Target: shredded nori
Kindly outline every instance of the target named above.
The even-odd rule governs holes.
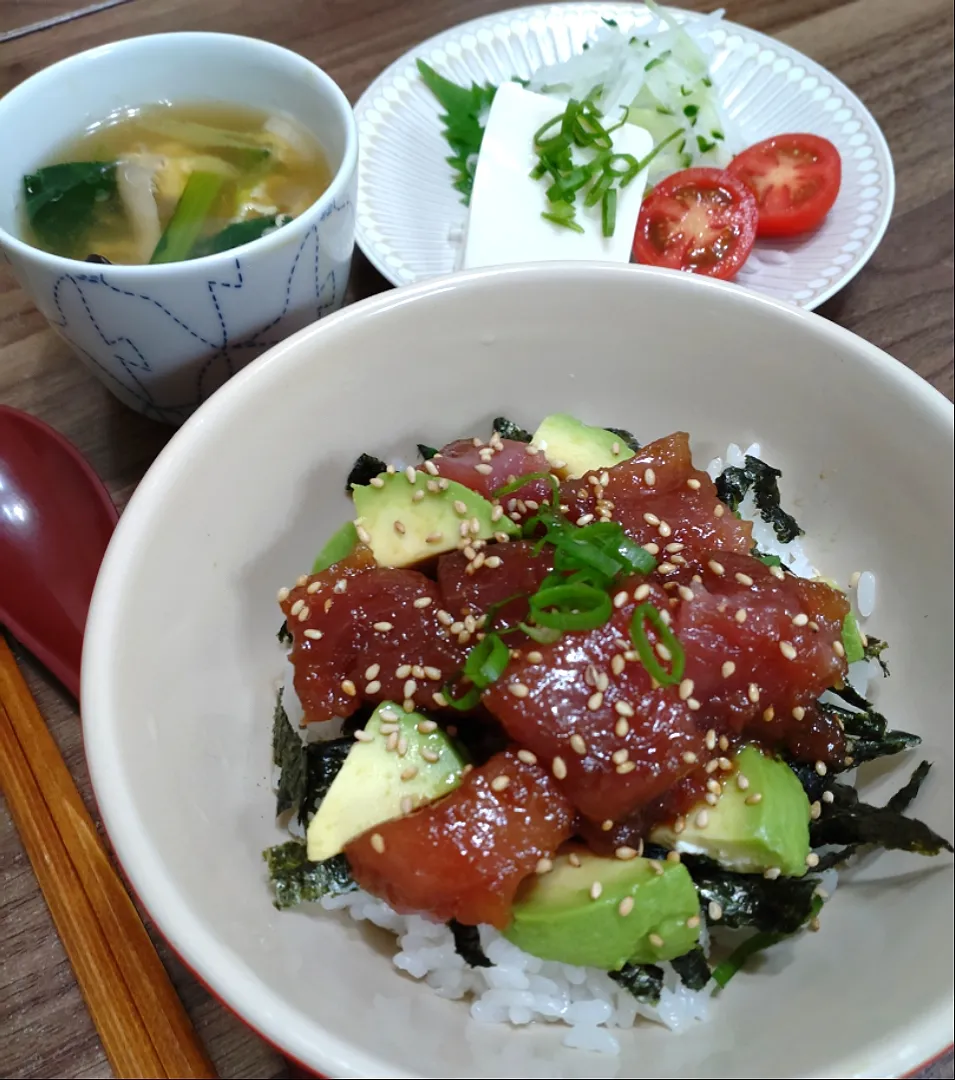
[[[632,994],[637,1000],[655,1006],[659,1001],[663,985],[664,972],[659,966],[650,964],[632,964],[628,963],[618,971],[608,972],[610,978],[619,984]]]
[[[712,977],[722,990],[730,980],[742,967],[746,960],[756,953],[764,950],[790,936],[786,933],[759,932],[742,942],[727,959],[713,969]],[[822,897],[814,896],[807,921],[817,916],[823,905]]]
[[[831,691],[853,708],[847,709],[825,701],[817,706],[820,711],[840,721],[847,741],[847,750],[853,765],[885,756],[890,756],[919,745],[921,741],[919,736],[905,731],[889,729],[887,720],[866,698],[847,685]]]
[[[435,448],[425,444],[417,443],[417,450],[419,455],[423,461],[428,461],[435,457],[439,451]]]
[[[350,496],[353,486],[367,485],[370,480],[386,470],[386,462],[374,456],[363,453],[357,458],[348,475],[346,482],[346,492]]]
[[[526,443],[531,443],[533,435],[515,423],[504,417],[496,417],[492,423],[492,428],[501,438]]]
[[[628,447],[636,453],[640,451],[642,445],[629,430],[609,427],[605,429],[613,434],[618,436]]]
[[[447,925],[452,933],[454,940],[455,950],[470,967],[487,967],[494,966],[485,954],[481,945],[478,927],[463,924],[452,918]]]
[[[710,980],[711,974],[710,968],[703,951],[702,947],[698,946],[689,952],[671,960],[671,964],[685,986],[690,990],[698,991],[704,988]]]
[[[888,809],[898,813],[904,813],[917,795],[932,766],[932,762],[922,761],[916,768],[905,785],[889,799],[886,805]]]
[[[275,907],[282,910],[307,901],[315,901],[326,895],[334,895],[349,892],[358,888],[351,874],[350,867],[344,855],[337,855],[321,862],[310,862],[307,858],[307,848],[304,840],[294,839],[265,850],[262,854],[267,866]]]
[[[282,703],[282,691],[279,690],[273,714],[272,752],[273,764],[280,769],[276,797],[276,816],[300,805],[306,791],[306,761],[303,741],[291,723]]]
[[[759,459],[746,454],[744,467],[727,467],[716,480],[717,496],[735,513],[748,492],[752,492],[757,509],[764,520],[771,524],[780,543],[788,543],[803,533],[795,519],[783,510],[780,504],[780,494],[777,482],[782,473]]]
[[[352,737],[343,737],[333,740],[309,742],[305,747],[305,778],[304,791],[298,806],[298,819],[303,826],[307,826],[308,822],[315,812],[344,763],[345,759],[355,743]]]
[[[278,641],[283,645],[291,645],[293,640],[291,633],[288,628],[287,620],[283,622],[276,635]]]
[[[881,668],[884,677],[888,677],[890,673],[887,663],[882,657],[882,652],[888,647],[887,642],[867,634],[863,651],[865,659],[875,659]]]

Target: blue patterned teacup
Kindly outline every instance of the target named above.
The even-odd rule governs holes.
[[[51,66],[25,81],[0,101],[0,245],[20,282],[48,321],[101,381],[126,405],[156,419],[178,424],[243,365],[285,337],[342,304],[354,245],[357,168],[357,132],[352,110],[342,91],[323,71],[296,53],[262,41],[224,34],[178,33],[140,37],[96,48]],[[91,125],[118,110],[166,101],[229,103],[292,115],[316,136],[325,151],[334,177],[328,189],[309,209],[279,229],[239,248],[190,261],[140,266],[101,266],[49,254],[20,240],[22,177],[48,161],[51,154]]]

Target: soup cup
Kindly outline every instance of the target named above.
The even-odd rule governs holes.
[[[358,128],[344,92],[325,72],[298,54],[264,41],[218,33],[172,33],[146,36],[105,45],[64,60],[30,77],[0,101],[0,246],[19,281],[50,324],[95,375],[125,404],[157,420],[178,424],[240,368],[285,337],[342,305],[354,243]],[[333,178],[327,190],[302,214],[276,230],[248,244],[200,259],[159,265],[102,266],[53,255],[22,240],[23,177],[45,163],[63,144],[118,110],[166,102],[174,104],[230,104],[290,115],[315,136],[326,154]]]

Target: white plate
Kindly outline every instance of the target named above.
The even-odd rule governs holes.
[[[516,75],[525,78],[540,65],[566,59],[580,48],[605,17],[615,19],[625,33],[651,22],[652,16],[643,4],[587,3],[526,7],[479,18],[434,36],[397,60],[372,83],[355,106],[360,135],[357,242],[373,265],[394,285],[405,285],[455,271],[454,231],[464,226],[467,212],[452,186],[437,102],[419,79],[414,63],[419,57],[456,82],[488,81],[496,85]],[[812,310],[853,278],[872,255],[887,227],[894,201],[894,172],[887,144],[875,120],[856,96],[824,68],[774,39],[725,20],[710,33],[715,49],[711,69],[723,108],[747,145],[783,132],[808,131],[826,137],[838,147],[843,161],[842,187],[835,205],[821,228],[808,239],[760,241],[737,278],[738,283],[756,291]],[[682,21],[701,18],[698,14],[668,8]]]

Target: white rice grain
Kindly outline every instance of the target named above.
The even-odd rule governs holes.
[[[856,602],[859,613],[862,618],[869,618],[875,609],[876,597],[876,579],[874,574],[868,570],[861,573],[856,589]]]

